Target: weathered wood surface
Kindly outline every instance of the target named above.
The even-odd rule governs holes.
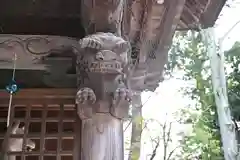
[[[15,62],[17,71],[16,74],[16,80],[24,87],[32,88],[47,87],[57,87],[72,88],[76,87],[76,78],[75,74],[76,72],[75,68],[76,58],[75,51],[79,50],[79,44],[77,39],[66,37],[55,36],[33,35],[0,35],[0,72],[5,75],[0,81],[0,88],[4,88],[4,84],[6,85],[12,76],[12,72]],[[25,74],[30,75],[27,79]],[[16,55],[16,60],[14,61],[15,53]],[[3,70],[1,69],[9,69],[9,71]]]
[[[161,4],[158,4],[157,1],[151,1],[144,0],[140,1],[136,1],[132,4],[132,8],[133,14],[130,14],[131,20],[129,24],[130,31],[129,35],[131,43],[137,52],[135,56],[139,62],[136,66],[136,70],[132,76],[132,80],[131,87],[136,90],[140,90],[140,91],[145,89],[149,90],[154,91],[158,85],[159,82],[162,81],[162,75],[164,66],[167,62],[167,54],[170,47],[172,38],[175,30],[180,18],[185,2],[185,0],[171,0],[165,1]],[[142,76],[144,72],[145,72],[145,77]]]
[[[134,65],[134,71],[131,76],[130,84],[132,89],[141,91],[146,89],[153,91],[157,87],[159,82],[163,80],[162,75],[164,66],[167,61],[167,53],[170,47],[173,34],[180,20],[183,21],[185,17],[181,16],[184,8],[184,13],[189,10],[189,1],[181,0],[175,0],[161,1],[163,2],[142,0],[138,1],[126,1],[121,0],[109,1],[91,1],[83,0],[80,8],[82,20],[82,24],[87,34],[91,34],[100,31],[112,32],[123,37],[131,42],[132,46],[132,52],[131,56],[134,61],[138,61],[138,63]],[[76,46],[78,41],[67,38],[58,37],[59,40],[49,40],[53,37],[48,36],[47,40],[42,37],[41,39],[36,36],[32,36],[31,43],[35,43],[33,47],[34,52],[39,51],[38,47],[45,48],[43,52],[58,52],[59,57],[73,53],[70,51],[62,51],[69,47],[69,42]],[[65,66],[58,65],[64,63],[69,66],[71,66],[71,60],[64,58],[61,60],[50,60],[47,57],[45,61],[37,64],[35,60],[36,55],[30,57],[27,50],[25,56],[21,56],[28,62],[19,60],[18,65],[18,69],[30,69],[43,70],[48,69],[49,66],[54,66],[63,67],[60,69],[52,69],[52,73],[56,73],[60,71],[66,70]],[[12,58],[9,59],[11,53],[6,57],[5,52],[1,48],[2,59],[0,56],[0,68],[12,68],[12,64],[10,62]],[[66,85],[71,83],[72,79],[69,79],[70,83],[51,82],[51,79],[66,79],[59,76],[54,76],[47,79],[47,83],[51,86],[56,87],[63,86],[70,87]],[[213,5],[212,2],[206,3],[205,1],[198,10],[200,11],[193,16],[199,17],[204,11],[204,6],[207,11]],[[17,51],[21,55],[23,51],[19,47],[14,41],[14,45]],[[4,35],[0,37],[0,43],[7,39]],[[16,36],[14,39],[12,35],[10,39],[16,41]],[[20,37],[25,44],[25,38]],[[190,9],[196,8],[194,5]],[[35,62],[30,62],[33,58]],[[197,2],[196,5],[201,4]],[[54,50],[49,51],[50,48]],[[35,44],[39,41],[38,45]],[[59,54],[60,51],[63,54]],[[10,43],[12,46],[13,42]]]
[[[14,105],[18,107],[26,107],[27,104],[31,104],[32,107],[37,109],[38,108],[42,109],[45,106],[42,104],[50,104],[52,108],[59,108],[59,104],[65,104],[70,106],[64,108],[68,108],[70,109],[75,108],[75,101],[76,89],[69,88],[67,89],[51,89],[47,88],[43,89],[44,88],[40,89],[20,89],[17,93],[13,95],[12,105],[14,106]],[[0,90],[0,109],[7,108],[9,104],[9,93],[4,90]]]
[[[81,151],[83,160],[123,160],[123,131],[122,120],[128,117],[128,112],[131,99],[131,91],[128,85],[128,69],[130,61],[129,58],[130,44],[122,38],[111,33],[98,32],[98,33],[92,34],[80,40],[80,45],[82,49],[77,55],[77,63],[76,68],[78,80],[77,81],[78,89],[76,97],[77,108],[79,117],[83,120],[82,136],[82,149]],[[82,80],[81,76],[84,69],[88,76],[85,83],[82,83]]]
[[[33,148],[34,150],[36,145],[32,140],[28,138],[24,138],[23,134],[24,134],[25,127],[20,128],[19,125],[20,125],[20,121],[17,121],[13,126],[11,123],[9,127],[8,127],[6,135],[5,134],[1,149],[1,154],[3,157],[4,158],[0,160],[16,160],[16,155],[8,155],[8,152],[22,152],[23,150],[27,150],[27,148],[31,149],[29,150],[30,152]],[[11,138],[10,135],[21,135],[21,138]]]
[[[32,15],[18,16],[20,15],[1,17],[1,14],[0,16],[0,20],[1,24],[0,31],[1,34],[9,34],[24,35],[22,34],[31,35],[48,35],[63,36],[81,38],[85,35],[84,32],[83,28],[81,24],[81,19],[79,18],[63,17],[64,16],[56,17],[40,16]],[[11,9],[7,9],[9,10],[13,10],[11,6]],[[44,7],[48,9],[48,6]]]
[[[15,79],[17,83],[21,89],[24,88],[60,88],[58,89],[65,88],[76,88],[76,75],[69,72],[67,71],[71,71],[69,67],[71,67],[69,63],[69,65],[64,61],[60,61],[59,63],[55,63],[55,67],[56,72],[53,71],[55,70],[51,70],[51,72],[48,72],[44,70],[17,70],[15,75]],[[9,69],[6,69],[0,70],[0,75],[5,75],[0,77],[0,89],[5,89],[6,85],[9,84],[9,83],[12,78],[13,66]],[[58,70],[57,68],[58,64],[60,66]],[[62,65],[62,64],[66,64],[67,65]],[[74,71],[75,73],[75,68]],[[27,79],[26,77],[27,74]]]
[[[62,81],[68,69],[77,68],[72,72],[76,71],[77,89],[76,100],[79,118],[83,120],[81,152],[84,160],[123,160],[123,141],[122,120],[128,117],[128,111],[132,96],[130,92],[148,90],[154,91],[162,79],[162,75],[167,59],[167,55],[174,32],[178,24],[185,4],[185,0],[171,0],[159,1],[139,0],[141,1],[107,0],[100,1],[96,0],[82,0],[80,5],[82,23],[86,36],[79,40],[60,37],[45,36],[21,36],[5,35],[0,37],[0,67],[12,69],[12,61],[14,51],[18,53],[17,66],[18,69],[30,69],[48,71],[52,76],[48,77],[45,82],[52,86],[60,86],[65,84],[50,79],[54,77]]]
[[[62,89],[58,89],[54,88],[50,89],[45,88],[41,88],[37,89],[23,89],[19,91],[13,96],[18,99],[22,99],[29,98],[27,99],[45,98],[52,98],[59,99],[66,98],[70,98],[74,99],[75,98],[75,94],[77,90],[75,89],[70,88]],[[6,90],[0,90],[0,99],[9,98],[9,93],[6,92]]]
[[[14,56],[14,52],[17,52],[17,69],[31,69],[47,71],[52,74],[59,75],[66,74],[67,68],[76,67],[77,89],[76,101],[79,117],[84,121],[82,137],[82,152],[84,156],[94,156],[92,157],[84,157],[84,160],[102,160],[123,159],[123,141],[122,120],[128,117],[128,111],[131,99],[131,90],[136,90],[140,91],[147,89],[154,90],[157,86],[165,63],[167,59],[167,51],[170,44],[172,36],[184,5],[185,0],[173,0],[158,4],[156,1],[149,1],[145,0],[128,2],[132,6],[128,7],[124,0],[108,1],[106,3],[95,1],[82,1],[82,23],[88,35],[79,41],[72,39],[60,37],[46,36],[21,36],[5,35],[0,37],[1,43],[1,59],[2,63],[8,64],[7,69],[12,68],[12,59]],[[100,156],[95,156],[96,149],[103,145],[105,149],[99,151]],[[100,134],[96,129],[100,127],[106,130]],[[87,135],[88,143],[93,145],[91,149],[85,144]],[[105,140],[109,135],[113,135],[109,141]],[[99,137],[106,137],[98,141]],[[92,136],[88,136],[90,131]],[[132,14],[126,13],[132,12]]]
[[[183,30],[194,29],[199,30],[199,25],[200,23],[202,28],[206,28],[214,26],[215,22],[217,19],[222,9],[226,2],[226,0],[200,0],[202,1],[196,0],[186,0],[186,1],[183,12],[181,16],[181,18],[177,28],[179,30]]]
[[[61,67],[61,65],[54,64],[54,61],[51,61],[52,59],[55,60],[55,64],[58,60],[60,63],[65,60],[67,63],[71,65],[71,61],[74,55],[73,50],[79,50],[79,45],[77,39],[65,37],[56,36],[32,35],[0,35],[0,65],[1,69],[8,69],[13,68],[13,60],[16,53],[16,69],[39,70],[47,70],[48,68],[56,66]],[[56,58],[50,58],[54,56]],[[66,61],[70,61],[70,63],[68,62]]]
[[[67,36],[71,36],[81,38],[84,34],[81,24],[81,13],[86,12],[82,10],[82,8],[86,10],[93,9],[90,7],[96,5],[92,13],[100,12],[101,7],[107,8],[109,3],[107,0],[101,1],[90,1],[85,0],[81,1],[77,0],[67,0],[69,1],[61,0],[41,1],[25,0],[20,2],[11,0],[2,0],[0,7],[0,21],[1,23],[0,32],[6,34],[6,33],[23,34],[45,34]],[[226,0],[186,0],[184,10],[178,25],[178,29],[182,30],[185,29],[197,29],[199,23],[203,25],[203,28],[213,26]],[[132,0],[127,0],[128,9],[134,1]],[[156,1],[161,3],[165,0],[151,0],[154,2]],[[101,18],[105,21],[107,16],[105,17],[101,13]],[[126,11],[129,16],[132,13],[128,11]],[[85,7],[80,7],[81,5],[85,5]],[[116,0],[117,5],[118,0]],[[100,6],[99,2],[101,2]]]
[[[84,27],[87,34],[92,34],[96,32],[111,32],[116,33],[121,36],[121,26],[122,16],[123,6],[125,2],[124,0],[100,0],[102,1],[94,0],[90,1],[88,0],[82,0],[81,9],[81,16],[83,27]]]
[[[146,0],[127,2],[132,6],[127,6],[123,0],[110,1],[106,0],[109,3],[95,1],[83,1],[82,10],[83,25],[88,36],[80,41],[82,49],[77,56],[77,76],[81,76],[81,66],[86,65],[88,69],[88,83],[84,84],[80,83],[82,80],[78,78],[78,89],[76,100],[79,117],[84,121],[82,139],[86,143],[82,143],[83,160],[102,160],[123,159],[123,151],[118,149],[123,146],[116,146],[116,143],[122,145],[123,132],[118,129],[123,127],[120,124],[122,119],[127,117],[129,104],[127,103],[131,98],[130,94],[131,90],[136,90],[141,91],[145,89],[154,90],[157,86],[167,59],[167,51],[170,45],[172,37],[184,6],[185,0],[173,0],[160,3]],[[96,131],[97,125],[107,129],[101,133],[102,139],[98,140],[100,137],[100,133]],[[110,136],[110,140],[105,139],[109,134],[114,135],[116,130],[121,133],[118,138]],[[121,36],[131,43],[131,52],[128,52],[128,47]],[[104,146],[98,152],[100,156],[94,156],[100,146]],[[125,62],[119,57],[126,57]],[[119,121],[117,126],[116,120]],[[119,25],[121,21],[123,25]],[[133,14],[126,14],[127,12]]]
[[[103,2],[102,5],[97,5],[99,2],[94,1],[90,4],[84,1],[84,5],[82,5],[82,11],[84,11],[84,18],[83,24],[88,33],[93,33],[99,31],[110,31],[122,36],[131,42],[132,48],[131,58],[135,63],[133,68],[133,72],[130,78],[129,78],[132,89],[142,91],[140,90],[148,89],[153,91],[161,80],[163,69],[167,61],[167,53],[171,44],[172,37],[180,18],[185,2],[185,0],[171,0],[158,3],[158,1],[150,1],[146,0],[134,1],[128,1],[119,0],[115,1],[110,1],[107,6]],[[120,27],[118,17],[111,21],[109,19],[113,13],[120,13],[117,17],[122,16],[121,25]],[[89,12],[97,8],[98,12]],[[118,26],[117,29],[112,29],[112,26]],[[97,15],[106,15],[105,18]]]
[[[60,17],[64,18],[69,17],[69,18],[74,17],[80,17],[80,9],[81,1],[77,0],[70,0],[66,1],[62,0],[40,1],[34,1],[30,0],[20,1],[3,0],[1,1],[0,12],[0,17],[17,17],[15,16],[22,17],[28,15],[32,15],[32,16],[56,18]]]
[[[122,160],[124,159],[123,150],[123,130],[122,121],[119,119],[117,119],[110,115],[101,113],[96,113],[91,119],[83,120],[82,125],[82,156],[82,160]]]

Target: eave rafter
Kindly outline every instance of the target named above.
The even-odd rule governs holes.
[[[134,95],[144,90],[154,91],[157,87],[162,78],[162,73],[167,62],[167,56],[172,40],[173,35],[179,22],[186,0],[89,0],[73,0],[80,3],[79,10],[75,12],[80,15],[81,25],[85,31],[82,36],[75,39],[65,37],[51,36],[43,36],[43,32],[36,32],[42,36],[34,36],[35,32],[29,32],[33,35],[0,35],[0,67],[12,70],[11,63],[17,52],[17,59],[13,60],[14,65],[19,69],[15,76],[16,80],[20,79],[17,74],[23,75],[23,79],[30,79],[22,83],[22,85],[27,84],[31,81],[33,82],[30,86],[34,88],[42,83],[46,86],[63,88],[64,86],[69,89],[71,84],[76,90],[75,102],[72,102],[72,95],[71,98],[71,103],[76,103],[77,114],[81,121],[81,132],[76,137],[81,147],[73,150],[81,154],[81,157],[74,157],[77,159],[92,160],[124,160],[123,133],[123,120],[129,117],[129,107]],[[34,80],[30,74],[24,75],[20,73],[22,71],[30,70],[33,69],[36,76]],[[55,0],[54,7],[61,1]],[[5,82],[8,75],[4,74]],[[43,99],[47,98],[45,92]],[[17,32],[23,34],[27,34],[24,32]],[[65,3],[61,3],[63,8]],[[36,16],[38,12],[34,11]],[[36,79],[40,79],[36,83]]]
[[[134,1],[132,4],[132,14],[129,15],[132,16],[128,19],[131,19],[129,29],[130,27],[129,36],[130,40],[133,46],[138,53],[138,60],[139,62],[136,67],[132,79],[132,88],[138,90],[142,90],[146,89],[151,91],[155,90],[162,78],[162,72],[165,65],[167,61],[167,54],[171,44],[172,38],[184,7],[185,0],[168,0],[161,4],[156,1],[141,0],[139,1]]]
[[[114,32],[131,42],[132,46],[132,58],[138,61],[131,75],[130,84],[132,89],[141,91],[146,89],[151,91],[155,90],[162,78],[162,73],[167,60],[167,54],[170,47],[172,38],[181,15],[185,4],[185,0],[166,0],[161,2],[154,0],[131,0],[125,1],[121,0],[117,0],[113,3],[101,2],[102,6],[100,5],[98,1],[91,1],[83,0],[81,10],[82,20],[82,24],[84,27],[87,34],[89,34],[100,31]],[[43,48],[49,49],[49,44],[52,48],[56,48],[56,44],[60,45],[60,49],[63,45],[67,48],[73,44],[73,43],[69,44],[70,40],[59,40],[65,38],[61,38],[57,40],[53,40],[54,44],[50,43],[44,44]],[[36,66],[35,62],[33,66],[28,66],[29,69]],[[78,45],[76,40],[74,39],[74,44]],[[25,58],[28,55],[22,54]],[[20,63],[20,57],[17,63]],[[12,57],[8,57],[9,61]],[[24,61],[22,64],[26,64]]]

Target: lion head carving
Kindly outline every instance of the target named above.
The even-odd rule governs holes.
[[[110,73],[110,74],[114,73],[118,74],[123,72],[122,71],[125,65],[127,65],[128,61],[128,53],[131,47],[129,43],[120,37],[118,37],[111,33],[106,33],[100,32],[93,35],[88,36],[84,38],[79,41],[81,48],[84,49],[83,57],[78,57],[78,62],[83,61],[82,63],[88,63],[88,72],[103,73]]]
[[[127,86],[126,79],[126,74],[129,62],[128,58],[131,47],[129,43],[123,39],[111,33],[104,33],[100,32],[86,37],[79,41],[80,47],[82,49],[77,56],[77,72],[78,90],[76,98],[76,103],[80,105],[78,105],[78,115],[83,118],[89,118],[93,113],[97,113],[108,112],[116,117],[120,118],[125,117],[128,113],[128,107],[131,100],[131,90]],[[83,70],[86,72],[89,78],[88,82],[81,84],[81,77],[84,75]],[[93,105],[96,103],[102,104],[97,107],[90,108],[89,105]]]

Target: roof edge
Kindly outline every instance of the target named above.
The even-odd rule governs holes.
[[[212,0],[201,17],[200,19],[200,23],[201,23],[203,28],[213,27],[220,14],[220,13],[222,10],[227,0]]]

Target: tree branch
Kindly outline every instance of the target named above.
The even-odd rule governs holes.
[[[165,160],[170,160],[171,157],[177,148],[178,150],[178,148],[182,146],[180,145],[179,145],[173,149],[169,154],[167,159]]]
[[[160,138],[158,136],[158,141],[157,139],[156,144],[150,158],[150,160],[153,160],[155,158],[157,149],[158,149],[160,142]]]

